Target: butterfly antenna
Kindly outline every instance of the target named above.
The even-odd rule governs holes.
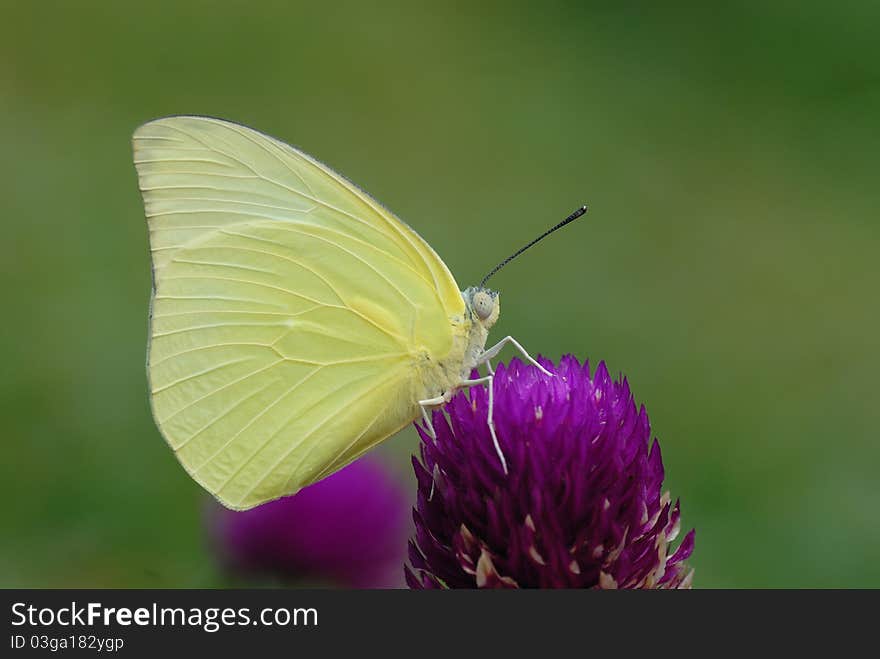
[[[554,232],[579,218],[587,212],[588,208],[585,204],[575,211],[565,219],[554,226],[505,259],[492,269],[480,282],[479,287],[483,288],[488,280],[503,267],[518,256]]]

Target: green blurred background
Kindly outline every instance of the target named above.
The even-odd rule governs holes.
[[[202,517],[204,494],[183,472],[155,429],[149,413],[144,367],[150,273],[145,222],[130,153],[130,134],[139,123],[165,114],[198,113],[230,118],[300,146],[353,179],[416,228],[446,260],[462,287],[474,283],[497,261],[586,201],[591,215],[504,270],[492,283],[503,292],[504,312],[494,335],[514,334],[530,349],[555,358],[568,351],[628,375],[638,401],[646,403],[667,464],[666,487],[682,499],[684,525],[697,527],[696,587],[880,587],[877,374],[880,370],[878,232],[880,127],[880,4],[872,2],[607,3],[430,3],[152,2],[0,3],[0,203],[3,293],[0,394],[5,448],[0,473],[3,500],[0,586],[201,586],[224,583],[206,552]],[[404,480],[416,434],[408,429],[382,449]]]

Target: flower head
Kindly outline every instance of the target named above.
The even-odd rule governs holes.
[[[211,525],[216,549],[225,567],[233,574],[268,577],[287,583],[326,583],[346,587],[366,588],[401,587],[400,565],[404,558],[405,538],[410,529],[407,518],[408,500],[400,485],[380,462],[370,458],[362,458],[323,480],[305,488],[295,495],[275,500],[246,511],[237,512],[216,506],[211,515]]]
[[[644,407],[637,409],[626,379],[612,380],[602,362],[591,377],[589,364],[566,355],[557,366],[545,359],[540,363],[556,377],[548,378],[535,367],[514,359],[509,366],[499,365],[494,382],[494,424],[508,466],[506,475],[494,448],[487,423],[488,397],[485,387],[458,393],[444,410],[433,412],[436,441],[420,426],[422,460],[412,459],[419,485],[415,512],[416,536],[410,544],[410,567],[406,568],[407,581],[412,588],[534,587],[551,588],[674,588],[690,586],[692,574],[683,563],[693,551],[694,531],[689,532],[674,552],[670,546],[680,529],[680,506],[661,491],[664,471],[658,442],[650,443],[650,427]]]

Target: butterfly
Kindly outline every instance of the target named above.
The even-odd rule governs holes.
[[[489,427],[501,464],[507,469],[492,422],[492,360],[507,343],[517,348],[532,363],[545,370],[509,335],[487,350],[487,338],[501,311],[498,293],[481,285],[460,290],[447,266],[415,231],[342,176],[298,149],[242,125],[209,117],[175,116],[148,122],[134,131],[133,152],[148,225],[153,278],[147,365],[151,407],[158,428],[188,474],[227,507],[241,510],[290,494],[333,473],[421,416],[433,434],[429,410],[446,403],[462,386],[489,385]],[[471,379],[472,370],[485,364],[489,375]]]

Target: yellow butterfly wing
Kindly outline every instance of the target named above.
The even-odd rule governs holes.
[[[163,435],[191,476],[230,508],[244,509],[290,493],[337,470],[414,419],[418,413],[417,400],[430,392],[420,365],[425,359],[442,360],[453,350],[455,319],[461,320],[466,307],[455,281],[437,254],[410,228],[338,174],[291,146],[240,125],[204,117],[171,117],[144,124],[133,134],[134,155],[148,222],[153,269],[153,289],[148,366],[153,414]]]

